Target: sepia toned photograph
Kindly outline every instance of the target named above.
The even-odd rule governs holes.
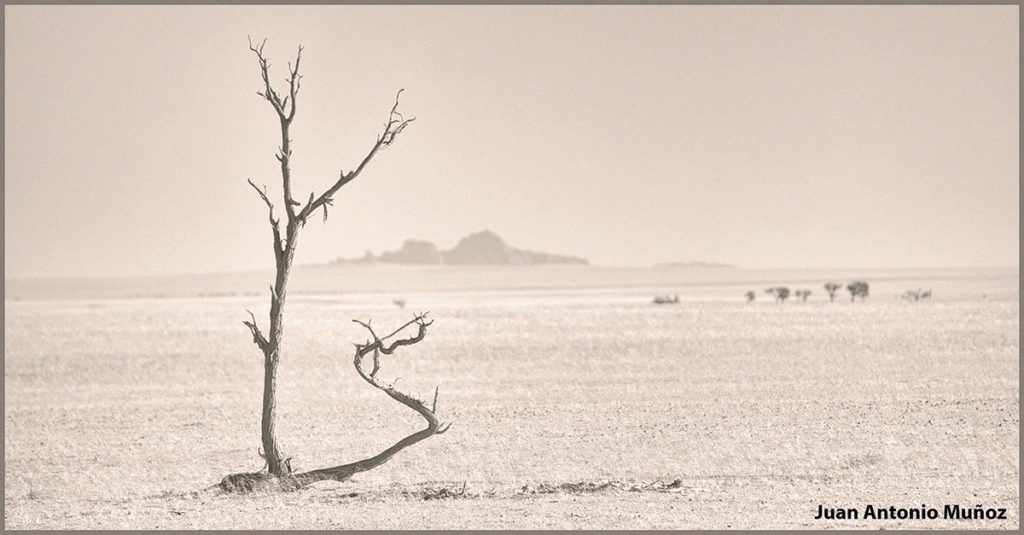
[[[4,530],[94,530],[696,530],[1018,530],[1020,517],[1020,233],[1020,6],[1016,5],[39,5],[4,5]]]

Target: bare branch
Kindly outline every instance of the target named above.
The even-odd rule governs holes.
[[[264,88],[256,93],[270,102],[283,122],[289,123],[294,119],[296,112],[296,97],[300,87],[301,76],[299,72],[299,65],[301,60],[302,46],[299,46],[294,66],[289,61],[288,66],[289,76],[286,80],[288,84],[288,94],[282,98],[278,92],[273,89],[270,80],[270,64],[263,52],[266,42],[266,38],[257,46],[253,44],[251,37],[246,36],[249,40],[249,49],[257,56]],[[289,110],[289,99],[292,105]]]
[[[246,36],[249,40],[249,48],[257,57],[264,86],[263,90],[256,93],[269,101],[282,120],[286,119],[282,101],[270,84],[269,71],[270,66],[267,59],[263,54],[263,50],[266,43],[266,38],[257,47],[253,43],[250,36]]]
[[[404,89],[397,91],[395,103],[391,110],[388,121],[385,126],[385,130],[380,139],[380,143],[382,147],[391,145],[396,137],[405,129],[407,125],[415,120],[415,118],[405,119],[403,115],[397,111],[400,96]]]
[[[292,154],[290,146],[291,140],[288,135],[288,129],[296,114],[297,95],[299,90],[301,77],[299,73],[299,67],[303,48],[299,46],[294,66],[289,61],[288,68],[289,76],[286,80],[288,84],[288,94],[283,97],[271,86],[269,70],[270,65],[263,51],[266,40],[257,46],[249,38],[249,49],[257,56],[264,88],[256,93],[269,101],[275,109],[280,121],[282,136],[282,142],[278,152],[275,156],[280,163],[282,175],[282,183],[285,202],[284,208],[287,215],[290,239],[292,227],[299,221],[294,207],[302,205],[292,199],[291,190],[289,161]]]
[[[422,324],[429,313],[429,311],[416,314],[413,319],[407,322],[395,330],[391,333],[381,338],[381,340],[385,340],[394,336],[405,329],[407,327],[413,324]],[[430,322],[426,322],[426,327],[433,323],[431,320]]]
[[[268,207],[270,224],[272,229],[275,253],[275,257],[279,257],[283,250],[279,225],[279,220],[275,219],[274,214],[274,207],[267,194],[265,186],[261,189],[255,185],[255,184],[251,179],[247,179],[249,185],[253,188]]]
[[[296,111],[296,97],[299,90],[301,77],[299,74],[299,66],[301,59],[301,55],[303,47],[299,45],[294,67],[293,69],[289,62],[289,67],[290,75],[288,81],[291,100],[292,104],[287,120],[291,122],[295,115]]]
[[[360,358],[365,355],[374,350],[378,350],[382,353],[388,355],[392,354],[398,347],[414,344],[422,340],[425,336],[427,327],[432,325],[433,321],[427,321],[426,317],[430,312],[426,312],[418,314],[412,319],[385,337],[379,339],[368,323],[357,320],[351,320],[361,325],[368,330],[373,338],[373,342],[361,346],[357,345],[358,349],[357,353]],[[396,340],[389,345],[384,345],[383,341],[394,336],[413,324],[419,325],[418,333],[409,338]]]
[[[254,182],[250,179],[247,179],[247,181],[250,185],[257,193],[265,203],[268,207],[272,215],[273,209],[273,204],[269,199],[267,195],[265,185],[262,189],[256,186]]]
[[[375,349],[373,353],[373,367],[370,373],[370,377],[375,377],[380,368],[380,350]]]
[[[252,321],[243,321],[243,324],[249,328],[253,336],[254,342],[265,354],[269,345],[268,341],[262,333],[256,323],[256,319],[251,311],[247,310]]]
[[[331,204],[333,195],[342,187],[356,178],[379,151],[391,145],[397,137],[415,118],[406,119],[402,114],[397,111],[400,96],[404,89],[397,92],[395,102],[390,112],[388,120],[385,124],[384,131],[377,139],[371,149],[354,170],[347,173],[341,170],[337,181],[319,197],[307,204],[300,212],[297,217],[303,221],[316,210],[322,207],[325,213],[324,218],[326,222],[326,206]]]

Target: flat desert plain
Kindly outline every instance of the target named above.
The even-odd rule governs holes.
[[[870,528],[1015,528],[1019,526],[1019,269],[895,272],[645,272],[577,267],[510,277],[508,270],[385,270],[380,282],[366,284],[366,268],[299,269],[288,304],[285,345],[279,380],[279,436],[297,471],[335,465],[372,455],[424,425],[418,416],[360,380],[352,366],[353,343],[366,340],[354,317],[385,327],[399,325],[424,309],[436,320],[424,341],[385,360],[382,375],[428,400],[438,385],[438,414],[453,422],[450,431],[404,450],[387,464],[344,483],[322,482],[297,492],[226,495],[208,488],[228,473],[258,470],[262,361],[242,321],[248,308],[264,321],[267,303],[263,276],[227,289],[199,276],[171,281],[9,282],[5,310],[5,528]],[[828,507],[977,505],[1007,509],[1006,520],[814,520],[818,504]],[[867,302],[850,303],[845,292],[829,304],[820,284],[859,275],[873,285]],[[806,303],[773,304],[763,289],[778,284],[815,291]],[[932,300],[914,303],[896,300],[897,293],[920,286],[933,289]],[[656,306],[650,302],[655,293],[679,293],[680,304]],[[756,303],[743,302],[746,290],[758,291]]]

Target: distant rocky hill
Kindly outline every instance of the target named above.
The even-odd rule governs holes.
[[[465,236],[451,250],[440,250],[433,242],[418,240],[406,240],[400,249],[393,251],[387,251],[377,255],[368,252],[362,259],[338,259],[332,263],[377,263],[476,265],[516,265],[565,264],[588,265],[588,260],[579,257],[538,252],[511,247],[495,233],[485,230]]]

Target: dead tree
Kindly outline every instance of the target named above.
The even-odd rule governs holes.
[[[315,482],[327,480],[344,481],[356,474],[382,465],[400,451],[431,436],[446,433],[451,423],[441,423],[436,414],[438,391],[436,387],[429,408],[425,402],[395,388],[394,383],[387,383],[377,376],[381,369],[382,357],[392,355],[398,348],[415,344],[423,340],[432,321],[426,319],[427,313],[416,315],[413,319],[386,336],[379,337],[369,322],[353,320],[367,330],[371,338],[364,343],[355,345],[354,366],[359,375],[368,383],[393,399],[415,411],[426,420],[426,427],[404,438],[375,456],[351,463],[299,473],[292,473],[279,476],[264,472],[233,474],[224,478],[217,486],[228,492],[249,492],[255,490],[295,490]],[[417,333],[406,338],[398,338],[388,344],[387,341],[413,325],[417,326]]]
[[[303,47],[299,46],[294,63],[288,65],[287,89],[281,94],[271,85],[270,64],[263,52],[266,39],[257,46],[250,39],[249,48],[256,56],[263,84],[257,94],[271,105],[279,121],[281,136],[281,144],[276,157],[280,165],[283,195],[284,228],[275,212],[275,207],[265,186],[259,188],[250,178],[249,183],[267,207],[272,236],[276,271],[275,283],[270,288],[269,332],[266,336],[258,326],[255,316],[250,312],[250,320],[242,322],[250,329],[254,342],[263,353],[265,366],[262,412],[261,442],[268,473],[276,478],[291,475],[290,459],[284,455],[275,431],[277,370],[281,357],[284,309],[286,300],[288,279],[300,231],[312,216],[322,209],[325,222],[334,196],[342,187],[356,179],[379,151],[391,145],[397,137],[415,118],[406,119],[397,111],[399,91],[384,127],[369,151],[352,171],[341,171],[335,183],[320,195],[311,192],[305,204],[294,200],[290,165],[292,156],[290,129],[296,115],[301,78],[299,71]]]

